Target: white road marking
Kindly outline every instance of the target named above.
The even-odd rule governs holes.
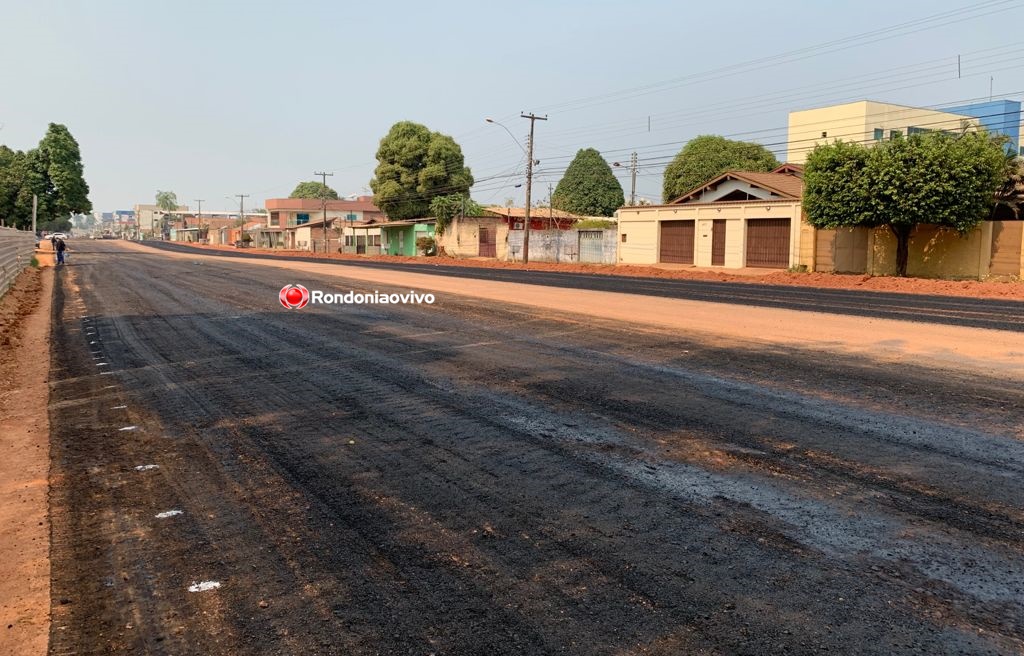
[[[135,467],[134,469],[141,472],[160,468],[159,465],[153,464],[147,464],[145,465],[140,465]]]
[[[127,405],[120,405],[112,407],[109,409],[123,409],[127,408]]]
[[[109,386],[105,386],[101,389],[110,389],[115,388],[118,386],[116,385],[107,385]]]
[[[122,431],[131,431],[136,430],[137,426],[135,425],[131,425],[129,426],[123,427],[117,430]]]
[[[172,517],[183,514],[183,511],[175,509],[155,514],[155,518],[160,519],[164,519]]]
[[[221,587],[220,582],[214,581],[203,581],[201,582],[194,583],[188,587],[188,592],[203,592],[216,589]]]
[[[97,367],[108,366],[110,365],[106,362],[101,362],[97,363]]]

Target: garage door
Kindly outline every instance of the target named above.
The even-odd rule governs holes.
[[[689,220],[687,221],[661,221],[660,257],[659,262],[666,263],[694,264],[694,245],[695,221]]]
[[[746,252],[746,267],[785,268],[789,267],[790,243],[790,219],[752,219],[747,221]]]

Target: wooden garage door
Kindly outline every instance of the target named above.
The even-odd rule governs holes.
[[[790,219],[752,219],[747,221],[746,252],[746,266],[751,267],[784,268],[789,267],[790,231]]]
[[[695,221],[689,220],[687,221],[663,221],[660,225],[661,230],[660,253],[659,262],[666,263],[694,264],[694,245]]]

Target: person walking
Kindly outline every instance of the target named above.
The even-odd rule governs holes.
[[[67,249],[66,245],[63,239],[59,238],[55,238],[54,246],[57,256],[57,264],[60,265],[65,263],[65,252]]]

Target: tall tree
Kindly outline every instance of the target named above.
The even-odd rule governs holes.
[[[175,212],[179,207],[176,195],[173,191],[169,191],[157,190],[155,197],[156,205],[161,210],[165,212]],[[167,235],[168,231],[168,224],[166,215],[161,217],[160,226],[160,230],[161,234]]]
[[[289,197],[295,199],[323,199],[326,192],[326,198],[330,200],[338,200],[339,196],[336,191],[323,183],[319,181],[305,181],[297,184],[297,185]]]
[[[624,193],[611,168],[598,151],[592,148],[579,150],[552,194],[551,203],[554,208],[585,216],[598,216],[611,217],[617,209],[624,205]]]
[[[52,209],[55,214],[68,216],[72,213],[89,212],[93,209],[88,197],[89,188],[84,178],[84,168],[82,163],[79,145],[65,125],[50,123],[47,132],[39,144],[38,149],[40,162],[53,188],[54,196]]]
[[[778,167],[779,163],[771,152],[759,144],[732,140],[720,136],[710,135],[701,135],[688,142],[665,169],[663,181],[663,200],[667,203],[701,185],[730,170],[739,170],[765,172]]]
[[[374,193],[375,203],[392,221],[426,216],[433,198],[453,194],[467,194],[474,181],[470,170],[465,164],[461,147],[449,136],[430,131],[426,126],[408,121],[395,123],[385,137],[381,139],[377,154],[378,165],[370,185]]]
[[[909,253],[909,240],[917,225],[933,224],[967,234],[992,213],[997,191],[1006,181],[1007,163],[1001,140],[981,131],[954,135],[938,131],[892,140],[871,147],[855,144],[840,143],[819,145],[808,157],[805,172],[804,208],[807,222],[819,228],[887,226],[897,239],[896,259],[897,275],[906,276]]]

